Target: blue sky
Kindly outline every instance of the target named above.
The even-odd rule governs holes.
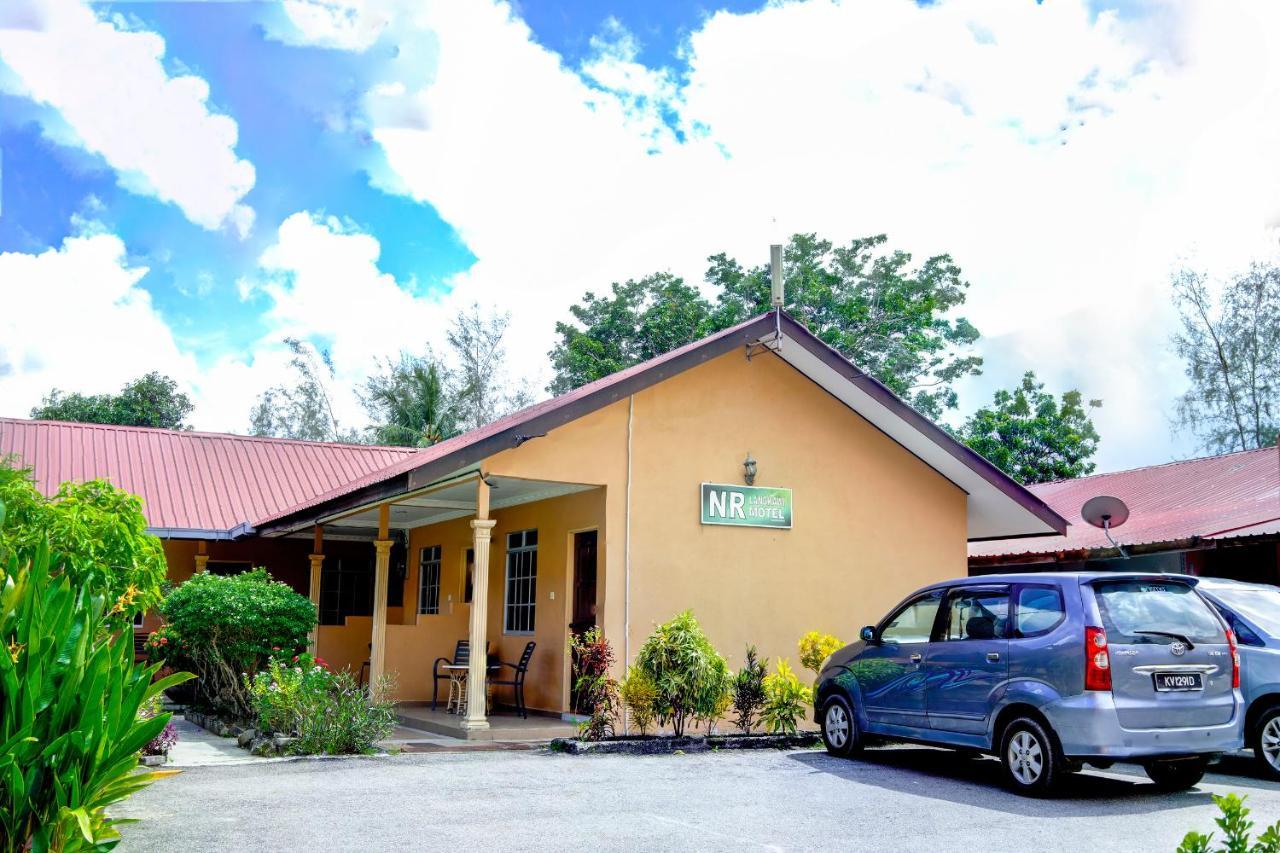
[[[194,394],[198,427],[242,431],[253,396],[284,375],[283,336],[298,335],[333,350],[344,421],[357,426],[364,414],[351,393],[380,358],[442,346],[447,319],[468,303],[511,313],[511,364],[519,380],[541,391],[554,323],[585,290],[664,268],[699,281],[706,256],[721,251],[759,262],[768,243],[795,231],[815,231],[838,241],[878,232],[918,255],[950,251],[973,282],[967,313],[983,332],[988,371],[962,388],[962,415],[1027,370],[1105,401],[1099,420],[1105,468],[1157,462],[1195,450],[1164,422],[1183,379],[1166,343],[1175,319],[1164,296],[1170,269],[1186,260],[1222,272],[1274,247],[1277,221],[1277,75],[1264,60],[1275,48],[1274,5],[1261,2],[990,3],[672,2],[289,0],[280,4],[21,0],[0,10],[0,293],[15,310],[0,318],[0,414],[23,416],[49,387],[107,391],[152,368],[172,373]]]

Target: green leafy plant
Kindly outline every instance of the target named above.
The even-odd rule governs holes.
[[[656,626],[637,654],[636,664],[647,672],[657,688],[657,699],[654,706],[656,719],[663,725],[670,724],[676,737],[683,736],[686,725],[690,720],[711,718],[722,698],[726,683],[727,664],[702,631],[691,611],[685,611],[667,623]]]
[[[717,654],[713,660],[709,676],[704,682],[704,695],[700,696],[697,703],[698,711],[694,719],[705,726],[708,735],[714,734],[716,725],[728,710],[732,703],[734,682],[734,676],[723,657]]]
[[[815,631],[810,631],[801,637],[798,644],[801,664],[806,669],[818,674],[824,660],[830,655],[845,645],[840,639],[830,634],[825,634]]]
[[[612,646],[598,627],[592,627],[585,632],[570,635],[568,645],[573,673],[573,707],[577,713],[590,713],[600,693],[604,689],[608,680],[608,672],[615,658]]]
[[[45,498],[36,488],[29,469],[14,468],[8,460],[0,459],[0,500],[6,507],[7,520],[0,532],[0,555],[18,550],[31,555],[39,544],[47,541],[50,553],[58,556],[51,567],[51,574],[69,574],[73,587],[87,582],[92,593],[103,595],[109,603],[107,617],[124,624],[138,612],[153,608],[159,601],[167,568],[160,540],[146,532],[147,524],[140,499],[101,480],[64,484],[52,498]]]
[[[1225,796],[1213,795],[1212,799],[1222,813],[1215,821],[1224,834],[1224,844],[1216,849],[1212,846],[1213,832],[1206,835],[1193,831],[1186,834],[1176,853],[1280,853],[1280,820],[1271,825],[1259,836],[1256,843],[1251,843],[1250,834],[1255,824],[1247,819],[1250,812],[1244,805],[1245,798],[1232,793]]]
[[[597,680],[593,686],[592,709],[586,720],[579,724],[578,730],[580,740],[594,741],[610,737],[614,734],[620,701],[618,681],[606,676]]]
[[[764,683],[766,694],[766,702],[762,715],[762,720],[770,733],[796,734],[798,722],[812,702],[812,690],[801,682],[784,659],[778,659],[776,672],[767,676]]]
[[[658,694],[657,687],[652,678],[646,670],[633,664],[629,669],[620,687],[621,699],[627,710],[629,721],[635,725],[641,735],[645,735],[654,720],[654,707]]]
[[[60,565],[44,542],[29,549],[25,544],[10,550],[0,574],[0,851],[108,850],[119,841],[118,822],[108,818],[104,810],[169,772],[135,773],[140,751],[164,732],[171,716],[165,712],[146,718],[140,714],[158,693],[191,677],[185,672],[152,681],[158,666],[135,666],[131,631],[119,631],[104,597],[86,576],[54,568]],[[0,502],[0,525],[5,507]]]
[[[612,735],[620,706],[619,683],[607,674],[615,659],[612,646],[598,627],[570,636],[569,648],[574,676],[573,702],[576,712],[588,714],[588,719],[579,725],[579,738],[586,740],[598,740]]]
[[[291,656],[305,647],[308,633],[316,622],[315,605],[283,583],[273,582],[265,569],[259,569],[228,577],[201,572],[175,589],[159,607],[167,622],[162,638],[167,640],[161,653],[166,663],[191,668],[199,677],[196,687],[196,704],[239,719],[248,719],[253,713],[244,678],[260,671],[273,656]]]
[[[750,734],[753,727],[757,724],[760,712],[767,699],[764,682],[767,675],[767,668],[763,662],[759,660],[756,648],[753,644],[747,648],[744,664],[735,677],[733,685],[732,706],[736,714],[735,724],[742,732]]]
[[[394,702],[387,698],[391,695],[391,682],[386,678],[375,690],[362,686],[348,673],[334,673],[323,660],[303,654],[289,659],[279,656],[271,659],[265,668],[251,677],[246,676],[246,689],[256,716],[256,726],[261,732],[279,734],[295,738],[289,750],[303,754],[358,754],[372,751],[377,742],[387,737],[395,727]]]

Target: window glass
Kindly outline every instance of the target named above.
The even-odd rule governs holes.
[[[941,591],[935,591],[910,602],[893,616],[880,633],[880,638],[883,642],[896,643],[910,643],[927,642],[932,632],[933,625],[941,600]]]
[[[963,589],[952,592],[948,599],[947,610],[941,640],[948,641],[996,639],[1006,637],[1010,593],[1005,589],[967,590]]]
[[[508,534],[507,548],[504,618],[504,632],[511,634],[533,634],[535,625],[537,558],[536,531],[529,530]]]
[[[1171,644],[1182,638],[1192,642],[1225,643],[1226,639],[1220,623],[1207,604],[1187,584],[1154,580],[1098,581],[1093,586],[1101,617],[1110,642],[1125,644]]]
[[[419,576],[419,605],[418,614],[423,615],[438,615],[440,610],[441,550],[441,546],[431,546],[420,550]]]
[[[1215,588],[1210,593],[1228,607],[1256,625],[1270,636],[1280,638],[1280,590],[1272,589],[1228,588]]]
[[[1056,587],[1025,586],[1019,589],[1017,597],[1016,628],[1017,636],[1030,636],[1046,632],[1057,626],[1065,617],[1064,605],[1060,590]]]

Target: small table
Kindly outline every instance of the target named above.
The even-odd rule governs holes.
[[[467,710],[467,684],[470,667],[466,664],[446,664],[439,667],[449,676],[449,695],[446,707],[446,712],[465,715]],[[486,714],[491,713],[492,705],[492,692],[486,682]],[[501,664],[491,664],[486,668],[489,673],[501,670]]]

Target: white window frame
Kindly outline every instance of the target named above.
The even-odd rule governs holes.
[[[532,636],[536,629],[537,578],[538,547],[536,529],[527,529],[508,533],[506,539],[507,544],[504,575],[503,634],[510,636]],[[531,572],[522,577],[516,577],[517,581],[525,580],[529,581],[528,600],[511,601],[513,558],[518,560],[525,555],[529,555],[530,559]],[[529,628],[525,630],[515,630],[511,628],[513,608],[527,609],[529,614]],[[528,543],[532,537],[532,544]]]
[[[440,615],[442,560],[442,548],[438,545],[421,547],[419,557],[419,569],[417,615]],[[427,593],[429,589],[434,589],[434,609],[428,608],[427,600]],[[427,574],[427,569],[429,565],[434,567],[434,581],[430,584],[426,584]]]

